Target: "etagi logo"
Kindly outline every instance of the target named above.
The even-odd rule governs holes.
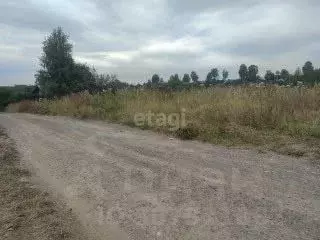
[[[186,127],[186,109],[182,108],[180,112],[178,113],[172,113],[168,114],[162,113],[154,113],[151,111],[149,111],[145,113],[136,113],[134,116],[134,124],[139,127],[147,126],[152,127],[167,127],[171,131],[175,131],[179,129],[179,128],[183,128]]]

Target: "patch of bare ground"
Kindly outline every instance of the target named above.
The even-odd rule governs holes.
[[[16,240],[20,239],[47,240],[52,239],[56,240],[69,239],[87,239],[81,229],[80,224],[73,215],[72,210],[68,210],[64,205],[53,198],[50,194],[39,189],[30,182],[30,173],[19,166],[19,155],[15,148],[14,142],[5,134],[4,130],[0,128],[0,239]]]

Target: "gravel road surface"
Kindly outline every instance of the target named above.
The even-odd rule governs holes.
[[[192,141],[182,141],[165,136],[124,126],[94,121],[83,121],[62,117],[39,116],[24,114],[0,114],[0,124],[6,128],[10,137],[14,139],[26,165],[45,186],[59,195],[73,210],[94,239],[247,239],[320,239],[320,162],[279,155],[270,152],[262,153],[256,150],[233,149]]]

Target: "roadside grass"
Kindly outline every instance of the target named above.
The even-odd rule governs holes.
[[[310,149],[309,143],[320,142],[320,86],[309,88],[302,87],[298,88],[274,86],[257,87],[253,86],[241,86],[237,87],[221,87],[186,90],[181,92],[141,91],[121,91],[115,95],[108,93],[93,95],[86,93],[76,94],[56,100],[44,100],[40,102],[26,101],[8,106],[8,112],[25,112],[39,114],[58,115],[105,120],[126,124],[135,127],[134,116],[138,113],[145,113],[150,111],[156,114],[161,113],[167,115],[173,113],[180,113],[181,109],[185,109],[187,126],[174,132],[169,131],[169,126],[151,126],[147,124],[139,127],[143,129],[149,129],[173,134],[183,139],[196,139],[217,144],[222,144],[230,146],[247,145],[263,146],[268,149],[299,156],[307,154]],[[305,145],[306,153],[300,152],[289,147],[298,144]],[[316,146],[314,151],[319,151]]]
[[[25,239],[44,240],[81,239],[85,239],[78,229],[80,229],[73,217],[71,212],[65,209],[52,199],[49,194],[36,188],[29,182],[30,174],[29,172],[20,168],[19,163],[19,157],[13,143],[0,127],[0,205],[0,239],[24,240]]]

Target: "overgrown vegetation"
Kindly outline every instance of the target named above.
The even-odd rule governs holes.
[[[3,111],[8,104],[10,103],[19,102],[23,100],[33,100],[38,99],[39,92],[37,87],[36,86],[18,85],[14,85],[16,86],[8,87],[0,87],[0,111]]]
[[[110,93],[104,93],[93,95],[87,93],[75,94],[56,100],[45,100],[41,102],[24,101],[18,104],[11,105],[8,110],[14,112],[25,112],[41,114],[60,115],[82,118],[90,118],[114,121],[134,126],[134,116],[138,113],[145,113],[149,111],[156,113],[179,113],[182,108],[186,109],[187,130],[177,130],[176,135],[185,139],[195,138],[214,143],[221,143],[229,145],[245,144],[264,145],[283,144],[296,138],[303,139],[309,138],[320,139],[320,86],[309,88],[304,87],[298,88],[284,87],[271,85],[258,87],[254,86],[221,87],[197,89],[179,92],[141,91],[122,91],[114,95]],[[169,132],[169,126],[160,127],[154,126],[146,126],[157,131]]]

